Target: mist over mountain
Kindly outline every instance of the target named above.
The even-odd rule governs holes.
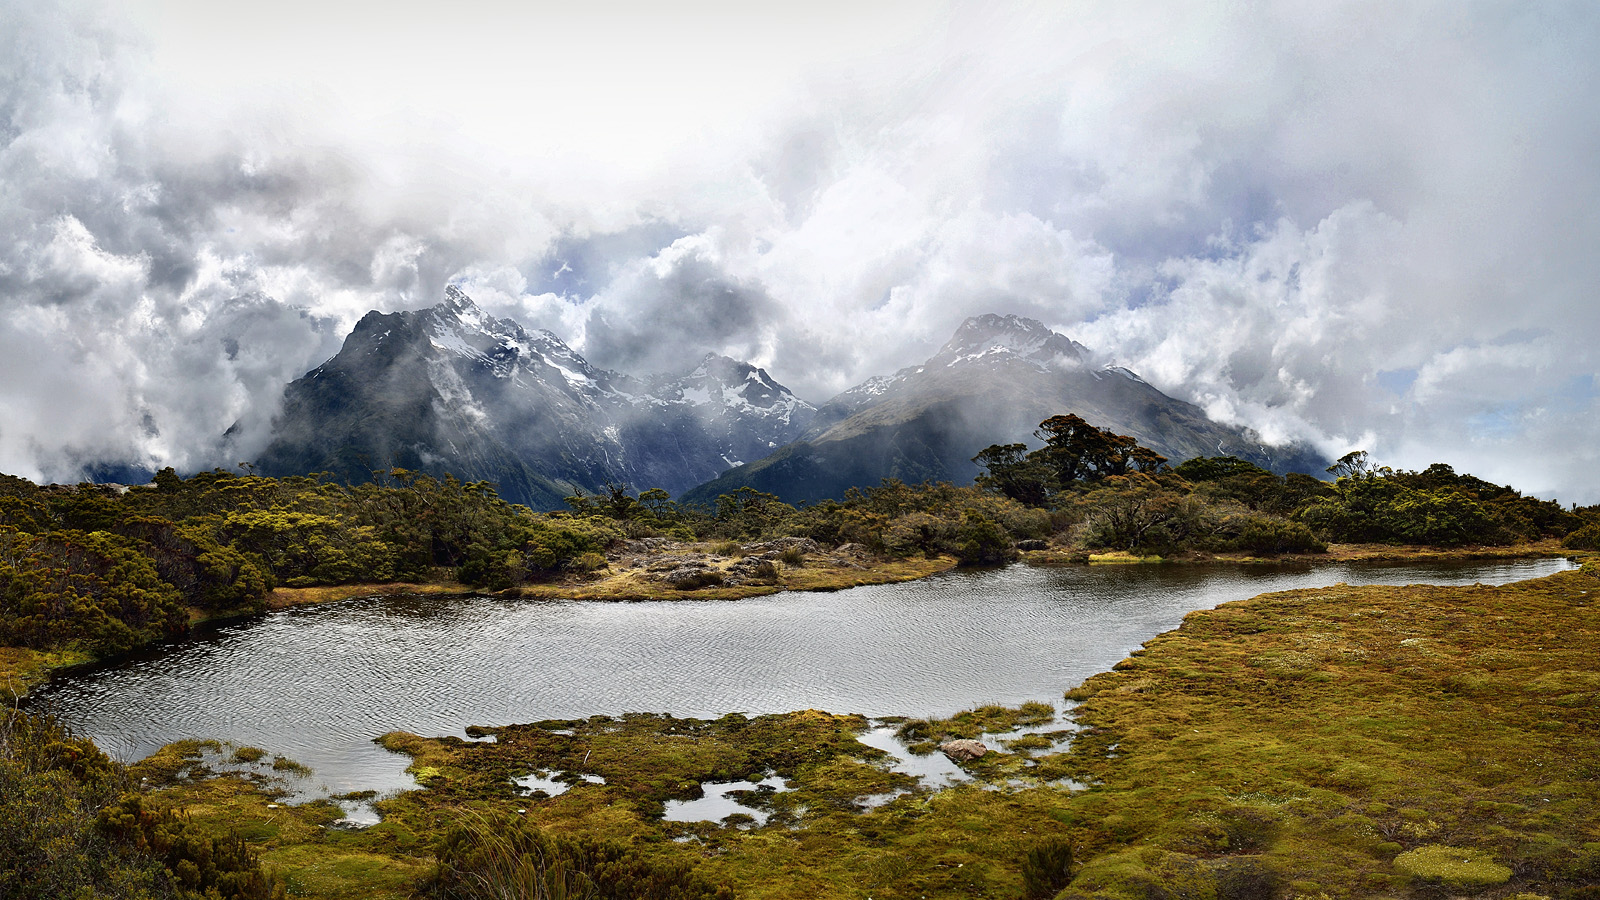
[[[923,364],[865,382],[822,404],[812,427],[796,442],[769,456],[728,472],[684,495],[686,501],[706,503],[746,485],[798,503],[840,497],[852,486],[873,486],[886,476],[913,483],[932,479],[968,484],[981,471],[970,459],[990,444],[1038,441],[1031,436],[1041,421],[1053,415],[1072,413],[1101,428],[1132,436],[1175,463],[1197,456],[1235,455],[1281,474],[1294,470],[1320,475],[1328,461],[1314,448],[1303,444],[1272,448],[1250,430],[1213,423],[1197,406],[1167,396],[1124,367],[1094,363],[1089,349],[1027,317],[988,314],[966,320],[947,343]]]
[[[541,509],[559,508],[567,495],[600,492],[609,483],[664,488],[676,494],[744,460],[764,455],[803,432],[816,412],[756,366],[710,354],[690,373],[644,381],[594,367],[549,331],[530,333],[516,322],[487,315],[462,291],[450,286],[442,303],[422,310],[386,314],[373,311],[360,320],[337,355],[288,386],[271,442],[256,463],[262,474],[297,475],[326,471],[349,483],[369,480],[375,470],[398,467],[467,481],[494,481],[503,497]]]
[[[1600,502],[1600,303],[1600,216],[1600,15],[1592,2],[1218,5],[1055,4],[653,5],[619,16],[603,5],[464,3],[390,5],[282,3],[266,7],[167,0],[0,0],[0,447],[0,470],[39,480],[130,479],[168,465],[187,472],[259,458],[289,382],[330,358],[363,316],[429,307],[456,284],[487,314],[549,328],[598,370],[688,373],[708,354],[751,362],[813,402],[922,361],[966,319],[991,312],[1034,318],[1219,421],[1336,456],[1360,447],[1388,466],[1419,469],[1440,461],[1562,501]]]

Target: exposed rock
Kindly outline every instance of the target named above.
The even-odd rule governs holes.
[[[779,573],[772,560],[760,557],[746,557],[728,567],[724,575],[724,583],[735,586],[746,584],[775,584],[779,579]]]
[[[688,565],[671,570],[661,577],[663,581],[678,590],[691,590],[703,587],[723,584],[724,580],[721,572],[703,565]]]
[[[773,558],[785,551],[792,549],[797,549],[803,553],[812,554],[821,552],[821,548],[812,539],[794,536],[786,536],[769,541],[744,545],[740,550],[747,555],[769,555],[768,558]]]
[[[687,567],[709,568],[713,567],[713,558],[710,554],[696,553],[664,555],[651,559],[646,566],[647,571],[654,572],[662,572]]]
[[[656,537],[649,537],[640,539],[624,541],[620,548],[627,553],[640,554],[663,552],[674,547],[675,543],[666,538]]]
[[[1046,550],[1050,547],[1047,541],[1038,539],[1030,539],[1017,542],[1016,548],[1021,551],[1041,551]]]
[[[957,739],[942,743],[939,747],[940,751],[953,761],[960,763],[980,758],[988,752],[987,746],[977,740],[967,739]]]

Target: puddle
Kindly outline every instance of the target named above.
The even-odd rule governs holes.
[[[269,805],[273,810],[282,805],[300,805],[321,801],[330,802],[344,814],[329,827],[345,829],[359,829],[378,824],[382,820],[374,802],[382,798],[377,791],[366,791],[345,795],[336,794],[331,786],[315,777],[311,769],[282,756],[251,747],[225,742],[208,741],[200,744],[198,758],[192,758],[177,774],[178,781],[188,781],[198,777],[225,775],[239,776],[255,784],[257,788],[278,801]]]
[[[974,781],[971,774],[937,750],[925,755],[913,754],[897,736],[898,724],[879,724],[856,737],[859,742],[883,751],[891,757],[886,766],[889,770],[918,778],[925,788],[936,790]],[[983,732],[976,739],[992,750],[1015,754],[1029,759],[1066,750],[1081,727],[1069,717],[1076,704],[1068,702],[1050,720],[999,733]],[[863,798],[858,802],[869,808],[885,805],[908,791],[897,791]],[[984,785],[987,789],[1002,790],[1028,786],[1034,783],[1024,778],[1012,778]],[[1077,790],[1085,788],[1076,782],[1050,782]]]
[[[857,798],[855,803],[864,809],[872,809],[884,806],[903,796],[911,795],[911,790],[900,789],[885,793],[865,795]]]
[[[361,829],[379,824],[381,817],[371,800],[357,800],[342,799],[334,801],[344,813],[344,817],[332,824],[336,827],[351,829]]]
[[[579,784],[606,784],[604,777],[590,774],[578,774],[576,780],[559,771],[538,770],[527,775],[511,779],[512,783],[518,787],[522,793],[531,794],[541,791],[548,796],[553,797],[561,795]]]
[[[532,794],[541,791],[551,797],[558,796],[566,792],[571,786],[567,783],[559,780],[554,776],[545,776],[536,772],[517,778],[513,778],[512,782],[520,788],[521,792]]]
[[[740,792],[774,793],[790,790],[782,777],[772,775],[758,782],[740,781],[725,783],[703,783],[701,787],[704,794],[702,798],[688,801],[668,800],[665,804],[664,820],[676,822],[721,822],[730,815],[741,814],[751,817],[757,825],[765,824],[770,815],[767,811],[746,805],[728,795]]]
[[[942,753],[938,751],[922,756],[911,753],[896,736],[897,726],[876,726],[855,737],[859,742],[883,751],[892,758],[888,768],[892,771],[919,778],[924,786],[934,790],[973,780],[971,776]]]

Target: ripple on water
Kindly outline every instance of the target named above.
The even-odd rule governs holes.
[[[505,601],[485,598],[374,597],[273,613],[109,667],[57,679],[32,699],[121,759],[134,760],[175,739],[210,738],[263,747],[312,767],[317,783],[330,793],[410,788],[404,759],[378,748],[372,739],[395,729],[430,735],[460,734],[470,724],[505,724],[638,711],[713,718],[734,710],[755,714],[811,708],[873,716],[945,716],[980,704],[1052,700],[1198,609],[1268,591],[1338,583],[1499,583],[1547,574],[1571,565],[1561,559],[1485,564],[1223,568],[1156,566],[1042,568],[1019,565],[983,572],[954,572],[911,583],[723,602],[586,603]]]

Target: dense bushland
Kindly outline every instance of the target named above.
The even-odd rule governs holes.
[[[1572,548],[1586,547],[1585,529],[1600,521],[1600,509],[1565,510],[1555,501],[1539,500],[1436,463],[1419,473],[1374,466],[1363,452],[1350,453],[1327,471],[1337,479],[1330,484],[1299,472],[1281,477],[1235,457],[1193,458],[1174,468],[1130,438],[1103,431],[1074,416],[1057,416],[1043,422],[1036,434],[1045,444],[1031,453],[1023,444],[993,445],[973,459],[986,469],[978,485],[1031,507],[1050,510],[1057,528],[1071,533],[1067,542],[1088,549],[1112,549],[1163,555],[1185,551],[1240,552],[1263,555],[1321,552],[1327,542],[1407,544],[1441,547],[1496,546],[1573,535]]]
[[[507,583],[569,568],[622,536],[618,529],[581,519],[555,520],[503,502],[486,483],[464,484],[392,469],[370,484],[352,487],[308,477],[278,479],[213,471],[182,479],[169,469],[157,474],[152,485],[130,488],[92,484],[40,487],[18,478],[0,475],[0,643],[40,650],[71,649],[95,655],[111,654],[186,631],[189,607],[207,613],[258,610],[273,587],[459,578],[471,584]]]
[[[912,487],[894,481],[803,510],[748,488],[719,499],[715,508],[679,507],[659,488],[636,494],[618,485],[602,496],[569,498],[570,511],[546,514],[504,502],[489,484],[436,479],[399,469],[379,473],[372,484],[350,486],[312,477],[272,478],[214,470],[183,479],[169,469],[158,474],[150,486],[79,485],[39,487],[21,479],[0,476],[0,644],[41,650],[72,650],[101,657],[185,632],[193,609],[205,614],[259,610],[273,587],[446,580],[495,589],[606,568],[605,550],[628,538],[665,537],[683,540],[739,541],[800,534],[830,545],[852,541],[885,556],[948,554],[970,564],[994,564],[1015,556],[1015,541],[1049,534],[1050,515],[986,491],[943,484]]]
[[[283,885],[263,872],[253,852],[236,836],[205,833],[172,810],[151,804],[141,794],[133,793],[125,770],[86,739],[76,737],[51,720],[14,711],[0,712],[0,885],[6,898],[156,898],[236,900],[269,900],[284,897]]]

